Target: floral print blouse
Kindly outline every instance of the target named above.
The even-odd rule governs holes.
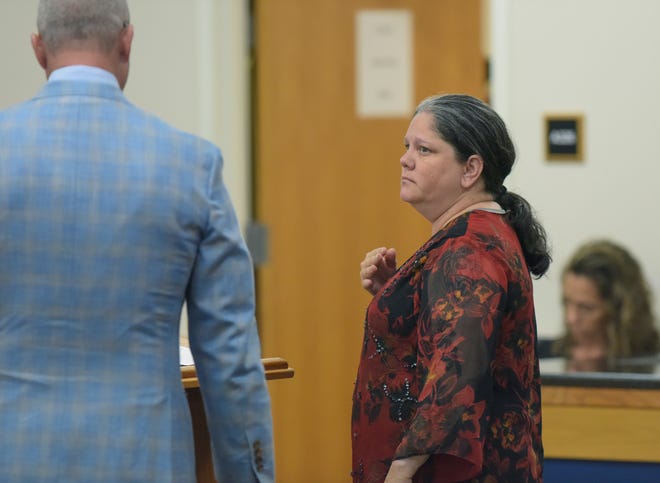
[[[536,328],[531,279],[516,235],[502,215],[477,209],[460,216],[438,232],[404,263],[370,303],[366,315],[364,339],[353,398],[352,427],[353,464],[352,476],[355,483],[376,483],[384,480],[392,460],[415,455],[432,455],[413,478],[414,483],[462,482],[542,482],[542,462],[540,381],[536,342]]]

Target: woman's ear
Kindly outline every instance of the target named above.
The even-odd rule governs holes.
[[[480,155],[474,154],[469,157],[465,162],[463,166],[463,174],[461,180],[462,187],[466,189],[472,188],[480,178],[483,171],[484,162]]]

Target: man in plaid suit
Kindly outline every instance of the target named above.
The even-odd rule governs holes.
[[[213,144],[175,129],[131,104],[121,93],[127,79],[133,31],[126,0],[40,0],[37,33],[32,38],[34,51],[49,80],[35,98],[0,113],[0,482],[195,482],[194,451],[190,416],[179,368],[179,319],[183,301],[187,302],[190,343],[204,400],[218,481],[231,483],[268,482],[274,480],[271,413],[255,321],[252,265],[222,180],[222,154]]]

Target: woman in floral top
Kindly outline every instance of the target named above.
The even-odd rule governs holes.
[[[515,160],[515,150],[502,119],[482,101],[462,94],[430,97],[419,105],[405,136],[400,195],[432,224],[432,237],[397,270],[395,249],[382,247],[369,252],[361,264],[362,286],[374,295],[366,314],[364,340],[353,399],[352,430],[354,483],[479,482],[542,482],[541,400],[531,275],[542,276],[550,262],[545,233],[525,199],[505,189],[503,183]]]

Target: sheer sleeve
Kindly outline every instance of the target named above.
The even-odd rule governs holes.
[[[490,405],[493,398],[493,368],[496,343],[502,320],[503,306],[506,302],[506,270],[479,245],[471,245],[464,240],[449,242],[436,258],[430,255],[424,270],[421,298],[421,314],[418,323],[418,352],[417,369],[420,380],[420,391],[416,413],[395,454],[395,459],[420,454],[433,455],[429,464],[442,467],[441,474],[461,480],[473,477],[481,471]]]

